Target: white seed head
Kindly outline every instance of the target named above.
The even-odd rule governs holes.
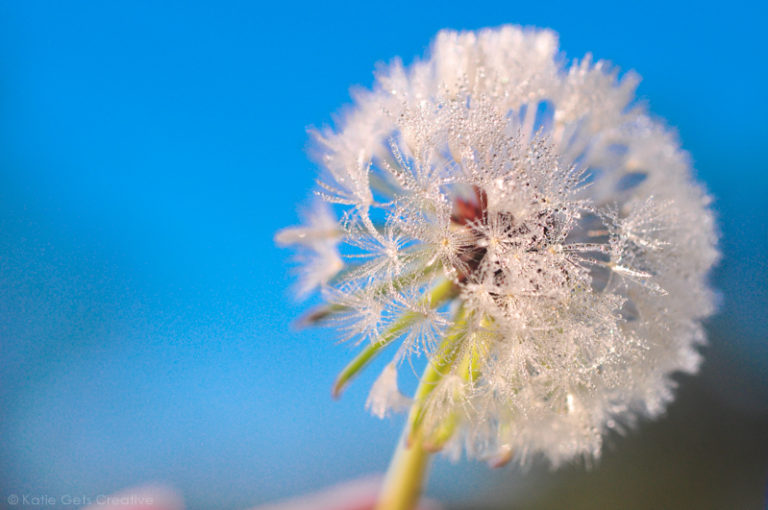
[[[330,315],[340,322],[346,335],[372,343],[402,341],[394,364],[389,364],[370,395],[369,406],[378,416],[403,407],[405,399],[397,390],[395,367],[408,354],[424,354],[444,373],[421,403],[424,436],[438,434],[449,420],[457,424],[447,447],[461,445],[469,455],[490,459],[544,455],[554,466],[577,457],[599,457],[604,432],[632,424],[638,416],[658,416],[672,397],[672,373],[697,371],[704,334],[701,321],[714,311],[714,297],[706,276],[718,257],[714,222],[705,190],[692,180],[689,159],[672,133],[632,101],[638,78],[632,73],[621,78],[607,63],[586,58],[565,68],[554,32],[508,26],[474,32],[440,31],[428,57],[406,68],[398,61],[380,70],[373,90],[356,93],[356,103],[336,126],[315,134],[322,173],[317,194],[342,211],[340,222],[322,210],[310,218],[310,226],[287,229],[277,235],[278,242],[303,244],[317,255],[307,268],[304,287],[325,285]],[[448,281],[454,291],[438,299],[430,293]],[[346,261],[342,270],[337,248]]]

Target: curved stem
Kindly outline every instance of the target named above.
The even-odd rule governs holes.
[[[432,447],[430,441],[426,441],[421,427],[426,400],[442,378],[450,369],[454,362],[458,351],[456,343],[461,341],[466,325],[466,311],[463,305],[458,309],[454,318],[455,322],[451,332],[444,338],[433,360],[427,364],[414,397],[414,401],[396,451],[389,467],[376,510],[412,510],[416,508],[424,484],[431,452],[441,449]],[[443,444],[453,433],[453,426],[448,425],[448,437],[439,437]]]
[[[376,510],[412,510],[417,507],[423,485],[425,481],[430,458],[430,453],[423,448],[420,434],[408,441],[408,428],[406,427],[399,441],[397,449],[389,467],[376,508]]]

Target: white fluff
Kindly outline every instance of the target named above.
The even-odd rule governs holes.
[[[714,297],[706,275],[719,256],[709,195],[692,179],[689,159],[674,135],[632,101],[638,78],[632,73],[619,80],[609,64],[588,58],[564,68],[553,32],[508,26],[474,32],[440,31],[428,57],[406,68],[398,61],[380,70],[373,90],[356,93],[356,105],[347,111],[335,128],[316,133],[318,160],[323,169],[318,194],[344,211],[342,220],[326,231],[343,232],[340,249],[348,267],[333,292],[325,293],[341,306],[345,330],[375,340],[370,331],[384,331],[406,312],[418,318],[401,336],[405,343],[398,352],[425,352],[432,359],[449,331],[459,340],[457,358],[425,403],[424,434],[457,416],[460,424],[452,438],[470,455],[487,458],[513,451],[520,461],[541,453],[555,465],[576,457],[593,458],[600,454],[604,432],[662,412],[672,393],[671,373],[697,371],[704,337],[701,321],[713,312]],[[368,404],[377,416],[402,407],[393,365],[388,365]],[[452,303],[425,310],[424,294],[444,278],[454,281],[457,291]],[[308,283],[326,283],[340,268],[310,266]],[[457,325],[453,313],[461,303],[467,319]],[[287,230],[277,238],[286,240],[300,231]]]

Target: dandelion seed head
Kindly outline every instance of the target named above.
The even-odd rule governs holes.
[[[555,465],[578,458],[588,461],[599,456],[606,430],[624,430],[642,416],[657,417],[673,397],[672,373],[696,371],[702,359],[697,348],[706,340],[701,322],[714,311],[715,300],[706,275],[719,256],[709,196],[692,178],[689,159],[673,134],[633,101],[638,78],[633,72],[620,76],[608,63],[587,57],[569,65],[559,54],[554,32],[506,26],[474,32],[440,31],[428,56],[405,68],[399,60],[379,69],[373,90],[355,92],[355,103],[335,126],[314,133],[321,172],[317,194],[341,213],[338,221],[327,206],[310,215],[308,226],[283,229],[276,238],[280,244],[296,244],[313,254],[305,268],[304,289],[321,286],[329,307],[325,313],[341,328],[343,337],[374,346],[398,343],[396,354],[374,386],[367,406],[379,416],[404,409],[408,400],[397,391],[397,369],[408,356],[423,355],[440,371],[433,388],[418,399],[423,433],[442,448],[497,462],[514,458],[522,463],[541,455]],[[446,423],[456,424],[446,435]]]

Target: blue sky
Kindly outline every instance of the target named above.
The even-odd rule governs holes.
[[[723,294],[722,312],[713,325],[732,332],[723,351],[758,377],[768,372],[766,340],[768,220],[768,177],[764,147],[766,132],[764,7],[756,2],[703,3],[645,2],[634,5],[614,2],[439,2],[333,3],[0,1],[0,438],[0,492],[100,493],[151,480],[164,480],[182,489],[193,508],[235,508],[315,488],[361,473],[383,470],[398,433],[399,421],[378,421],[362,409],[373,372],[361,378],[338,403],[330,400],[330,382],[349,355],[348,346],[336,346],[329,331],[294,331],[288,324],[307,306],[292,299],[289,255],[273,246],[274,231],[296,221],[296,207],[308,198],[316,170],[306,156],[307,127],[326,124],[349,99],[350,85],[370,86],[375,63],[400,55],[406,62],[423,53],[439,28],[472,29],[509,23],[549,27],[560,33],[561,48],[571,59],[589,52],[643,76],[638,94],[677,130],[702,180],[713,194],[723,236],[724,260],[714,277]],[[458,479],[497,483],[505,474],[484,477],[485,467],[438,463],[433,491],[450,494]]]

